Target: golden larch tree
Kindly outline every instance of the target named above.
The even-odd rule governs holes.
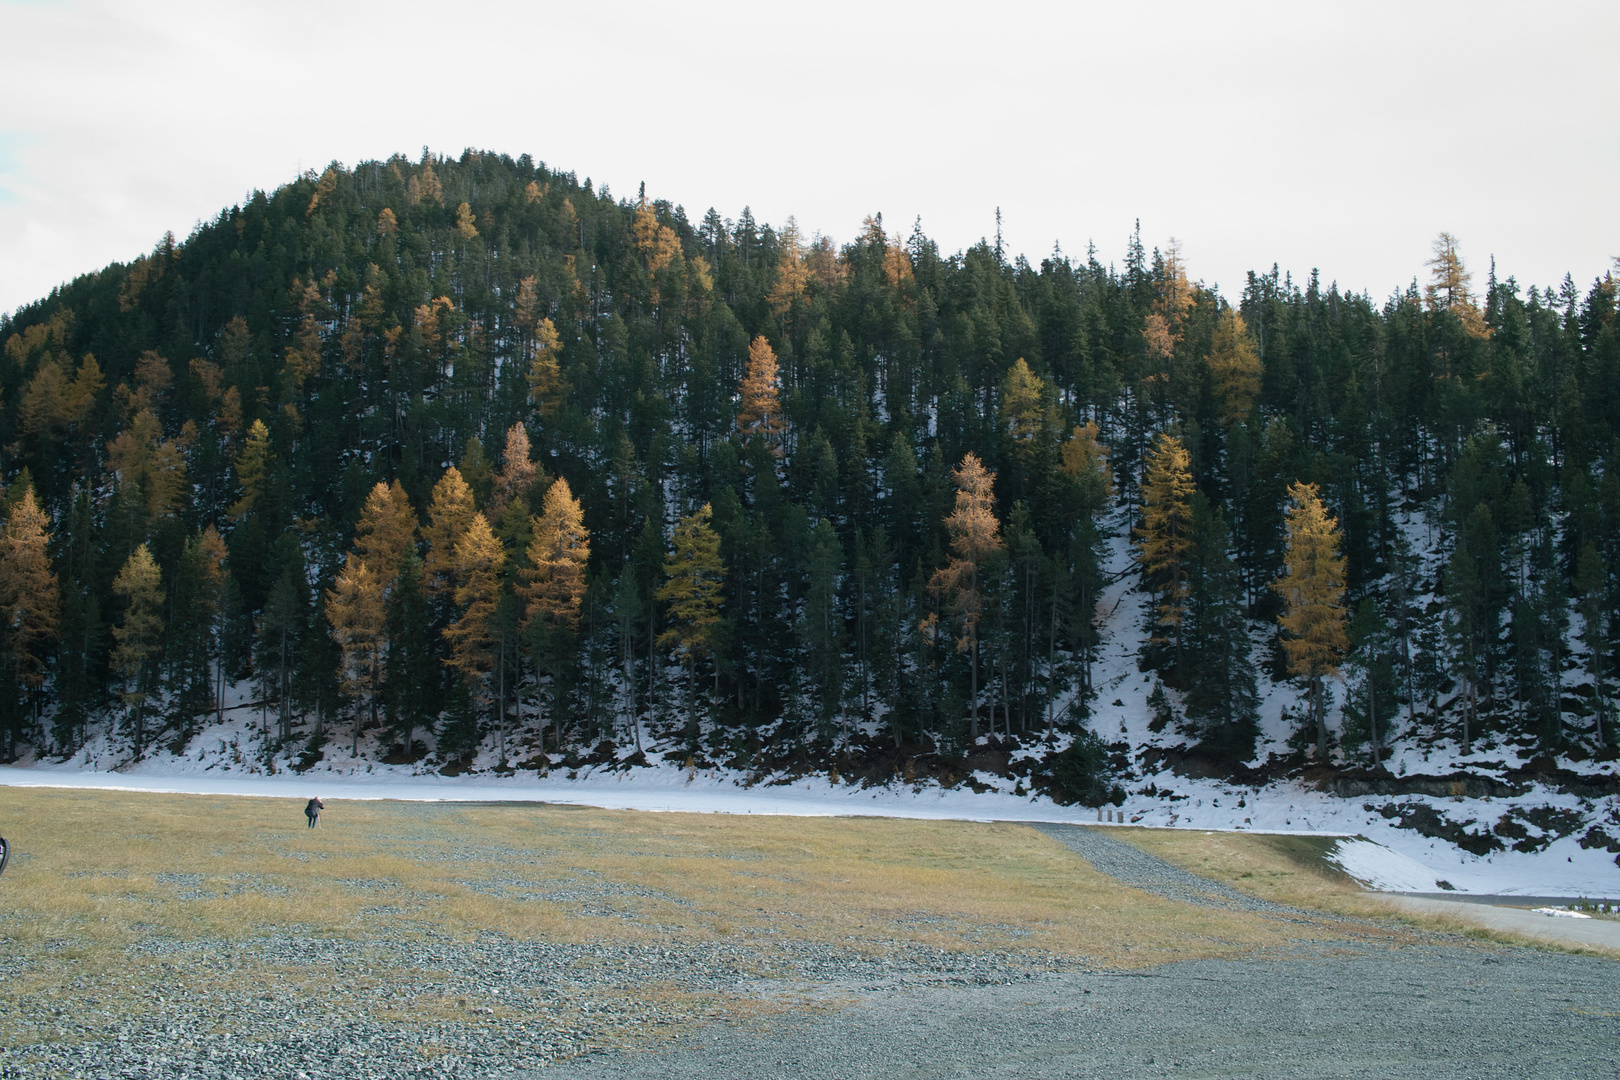
[[[472,491],[456,467],[452,465],[433,488],[428,513],[428,522],[423,531],[427,552],[423,565],[423,587],[429,595],[439,597],[448,595],[455,589],[458,563],[456,548],[471,525],[476,514]]]
[[[1339,552],[1339,535],[1336,519],[1328,515],[1315,485],[1296,481],[1287,491],[1288,507],[1286,514],[1287,544],[1284,575],[1270,585],[1285,601],[1285,610],[1278,618],[1283,631],[1282,642],[1291,675],[1307,679],[1317,736],[1318,761],[1325,761],[1327,752],[1326,702],[1325,678],[1338,674],[1340,661],[1348,650],[1347,613],[1343,605],[1346,560]]]
[[[1189,456],[1179,439],[1161,432],[1148,456],[1142,483],[1142,523],[1136,531],[1136,557],[1144,582],[1155,597],[1149,642],[1159,645],[1173,645],[1179,662],[1188,591],[1187,559],[1193,543],[1191,496],[1194,489]]]
[[[1003,547],[994,505],[994,473],[985,468],[976,454],[968,453],[952,475],[957,488],[953,512],[943,520],[951,541],[949,564],[933,573],[928,584],[929,592],[941,597],[956,620],[960,630],[955,649],[969,658],[971,691],[970,712],[970,738],[978,738],[978,710],[979,627],[983,617],[985,598],[979,581],[984,564]],[[931,637],[937,628],[937,615],[930,615],[922,630]]]
[[[1425,302],[1430,311],[1446,311],[1456,317],[1468,335],[1477,338],[1487,338],[1490,332],[1470,290],[1473,275],[1466,268],[1458,251],[1456,238],[1446,232],[1441,232],[1432,245],[1433,257],[1424,264],[1431,268],[1431,281],[1424,288]]]
[[[113,592],[127,602],[121,623],[112,629],[117,643],[111,657],[112,667],[123,677],[125,686],[120,698],[131,707],[130,723],[136,758],[143,756],[145,748],[145,705],[156,683],[157,660],[161,653],[164,627],[161,572],[145,543],[132,553],[113,582]]]
[[[776,271],[776,279],[767,297],[774,315],[779,318],[785,316],[790,309],[794,300],[803,294],[809,278],[809,270],[800,233],[795,219],[790,215],[779,237],[780,249]]]
[[[362,558],[352,552],[325,597],[325,612],[340,650],[340,688],[343,694],[362,703],[367,708],[372,723],[377,720],[377,701],[383,680],[383,660],[387,650],[386,609],[382,580]]]
[[[46,650],[58,631],[60,613],[58,584],[49,560],[49,519],[36,502],[30,487],[10,512],[0,546],[0,650],[18,685],[36,692],[44,682]]]
[[[527,548],[525,565],[521,567],[519,593],[525,604],[525,620],[531,623],[537,619],[548,631],[571,635],[577,627],[581,602],[585,592],[585,572],[590,553],[589,530],[584,526],[582,505],[573,495],[565,479],[559,478],[546,490],[541,511],[531,520],[532,538]]]
[[[506,507],[515,502],[526,504],[538,477],[537,467],[532,458],[532,450],[526,427],[520,422],[512,425],[506,433],[501,470],[495,476],[492,492],[487,508],[487,516],[493,522],[499,522]]]
[[[356,527],[354,544],[356,553],[368,566],[379,582],[384,597],[391,593],[396,582],[400,564],[408,552],[414,550],[416,525],[415,513],[400,482],[396,479],[392,484],[377,483],[369,494]]]
[[[562,341],[551,319],[543,318],[536,324],[533,336],[534,352],[527,378],[529,387],[529,399],[541,416],[547,419],[555,418],[567,397],[568,387],[563,377],[558,358]]]
[[[1240,422],[1248,416],[1258,396],[1260,387],[1261,363],[1250,339],[1242,315],[1229,308],[1222,312],[1213,333],[1212,347],[1208,362],[1212,388],[1218,413],[1222,421],[1229,426]]]
[[[1026,360],[1020,356],[1015,362],[1003,383],[1001,390],[1000,413],[1003,431],[1021,452],[1027,452],[1034,444],[1038,436],[1047,429],[1052,415],[1045,399],[1047,384],[1032,372]]]
[[[722,628],[723,583],[727,572],[720,554],[720,537],[712,526],[712,506],[706,503],[694,513],[682,517],[674,530],[673,549],[662,565],[666,579],[655,597],[665,605],[669,626],[656,640],[660,646],[680,650],[688,673],[689,736],[695,741],[697,733],[695,703],[695,669],[698,661],[712,655]]]
[[[740,390],[741,401],[736,423],[738,431],[745,439],[760,438],[778,457],[783,453],[781,442],[786,429],[779,398],[778,365],[775,353],[764,336],[760,334],[749,345],[747,371]]]
[[[673,230],[658,222],[654,208],[643,196],[637,207],[632,225],[632,233],[638,250],[644,259],[649,277],[655,277],[671,263],[680,251],[679,239]],[[654,303],[658,302],[655,288]]]
[[[451,657],[445,662],[463,677],[475,702],[481,707],[487,707],[495,700],[490,683],[496,660],[495,649],[497,636],[496,615],[502,591],[501,573],[506,557],[504,548],[481,513],[474,512],[468,525],[454,547],[457,617],[442,633],[451,648]]]
[[[237,481],[243,495],[227,508],[227,517],[234,522],[239,522],[248,515],[266,495],[270,483],[273,464],[273,453],[268,429],[262,420],[255,419],[249,427],[246,438],[234,464]]]
[[[1089,492],[1088,503],[1099,507],[1114,494],[1114,481],[1109,460],[1110,448],[1100,442],[1100,429],[1094,420],[1074,428],[1061,449],[1061,463],[1064,474],[1081,485],[1082,489]]]

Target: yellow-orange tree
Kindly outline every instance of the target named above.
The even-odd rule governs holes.
[[[952,475],[957,487],[953,512],[943,520],[950,537],[951,558],[947,565],[933,573],[928,585],[929,591],[942,598],[957,621],[961,632],[955,643],[957,652],[968,656],[970,669],[970,739],[978,738],[978,705],[979,626],[984,614],[985,599],[980,582],[983,565],[1003,547],[994,505],[994,473],[985,468],[976,454],[968,453]],[[930,635],[937,618],[932,614],[923,626]]]
[[[35,696],[44,682],[45,649],[56,636],[59,619],[59,597],[57,581],[50,564],[48,521],[29,488],[9,515],[0,544],[0,647],[8,674],[17,688]],[[7,731],[14,737],[17,725],[7,724]]]
[[[1182,628],[1185,618],[1188,592],[1187,559],[1194,540],[1190,499],[1194,489],[1189,457],[1179,439],[1160,432],[1147,459],[1142,486],[1143,522],[1136,532],[1136,557],[1145,584],[1155,598],[1149,625],[1149,648],[1173,647],[1173,663],[1179,668],[1182,649]]]
[[[761,334],[750,343],[747,371],[741,387],[741,400],[736,422],[738,431],[745,439],[758,438],[776,455],[782,455],[782,440],[786,427],[779,400],[777,359],[768,341]]]
[[[364,703],[374,724],[377,718],[377,697],[382,684],[383,660],[387,643],[383,582],[362,557],[352,552],[325,597],[325,612],[341,654],[340,689],[344,695]]]
[[[379,582],[384,597],[391,593],[398,576],[400,562],[414,549],[416,517],[400,481],[396,480],[391,485],[378,482],[368,496],[355,530],[355,554],[366,563]]]
[[[458,616],[442,633],[452,652],[446,664],[456,670],[462,678],[476,709],[488,708],[494,699],[490,680],[495,668],[496,616],[502,593],[501,573],[507,554],[482,513],[474,512],[468,525],[454,547],[455,602]],[[477,748],[477,725],[473,722],[464,735],[458,735],[448,753],[470,756]]]
[[[113,582],[113,592],[128,603],[121,625],[112,628],[117,644],[111,656],[112,666],[125,680],[125,689],[120,697],[131,707],[130,724],[136,759],[144,756],[146,735],[145,724],[145,705],[157,682],[157,661],[162,652],[164,626],[162,615],[163,594],[160,569],[151,555],[148,545],[142,544],[131,555]]]
[[[1339,537],[1336,519],[1328,515],[1315,485],[1296,481],[1288,490],[1289,505],[1286,513],[1287,545],[1284,574],[1270,586],[1283,597],[1286,606],[1279,619],[1283,632],[1282,641],[1291,675],[1307,679],[1316,731],[1318,760],[1326,760],[1327,749],[1325,678],[1338,674],[1339,662],[1348,650],[1344,603],[1346,558],[1339,554]]]
[[[423,565],[424,589],[430,597],[445,597],[455,590],[458,559],[456,548],[470,526],[476,513],[472,491],[457,468],[452,465],[434,487],[429,506],[428,523],[423,532],[427,545],[427,554]]]
[[[1236,310],[1228,309],[1221,314],[1213,333],[1211,350],[1208,362],[1211,387],[1222,422],[1229,426],[1240,422],[1248,416],[1259,393],[1262,364],[1250,340],[1243,317]]]
[[[519,595],[524,603],[524,628],[529,635],[537,668],[552,675],[556,701],[561,702],[564,676],[571,668],[571,650],[579,620],[581,603],[586,590],[585,570],[590,556],[589,532],[584,524],[581,503],[574,497],[566,480],[559,478],[547,489],[540,512],[531,521],[532,538],[526,548],[524,565],[519,568]]]
[[[698,660],[713,655],[724,628],[722,613],[722,590],[726,570],[719,551],[720,537],[712,526],[712,506],[706,503],[695,512],[680,519],[674,531],[673,550],[665,559],[663,567],[666,580],[655,596],[665,604],[670,627],[657,637],[658,644],[665,648],[676,647],[681,653],[688,673],[688,709],[689,739],[695,748],[698,734],[695,707],[695,667]]]

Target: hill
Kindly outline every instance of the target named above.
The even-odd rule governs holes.
[[[1584,806],[1577,819],[1486,823],[1499,844],[1570,835],[1619,852],[1613,719],[1620,584],[1620,372],[1615,279],[1527,288],[1492,271],[1479,288],[1444,234],[1423,276],[1382,301],[1259,272],[1230,300],[1197,283],[1174,242],[1151,252],[1133,235],[1118,266],[1054,253],[1037,266],[988,242],[946,257],[920,228],[897,233],[874,214],[848,244],[798,230],[614,195],[535,161],[472,152],[329,168],[230,208],[186,239],[76,280],[0,324],[0,468],[5,480],[3,753],[10,760],[203,753],[200,733],[256,715],[246,760],[307,766],[333,755],[454,772],[569,769],[663,758],[759,780],[821,771],[845,781],[1005,784],[1070,804],[1154,793],[1177,777],[1239,786],[1318,782],[1466,845],[1472,832],[1405,808],[1460,783],[1470,796],[1554,787]]]

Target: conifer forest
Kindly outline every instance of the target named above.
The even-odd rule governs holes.
[[[67,757],[93,738],[114,738],[128,759],[181,751],[229,708],[254,707],[256,754],[516,771],[662,759],[716,765],[759,778],[817,771],[860,782],[968,775],[978,755],[1021,751],[1030,790],[1097,803],[1128,763],[1114,731],[1096,730],[1108,587],[1128,580],[1144,614],[1129,687],[1208,775],[1281,775],[1313,768],[1374,770],[1403,739],[1502,746],[1565,761],[1613,761],[1620,629],[1620,353],[1615,272],[1593,282],[1518,283],[1508,267],[1465,266],[1450,235],[1385,298],[1255,270],[1231,297],[1200,284],[1175,242],[1120,236],[1117,251],[1016,258],[995,238],[948,256],[922,230],[871,216],[848,243],[709,209],[700,218],[643,193],[627,198],[531,160],[470,151],[312,171],[128,262],[87,274],[1,320],[0,759]],[[1294,739],[1261,753],[1257,718],[1269,684],[1292,686]]]

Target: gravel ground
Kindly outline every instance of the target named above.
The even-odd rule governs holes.
[[[660,1039],[664,1033],[714,1019],[721,1007],[787,1007],[828,988],[860,992],[1005,983],[1075,966],[1070,961],[1028,953],[961,953],[898,942],[855,950],[799,941],[568,945],[516,942],[492,934],[472,943],[427,937],[365,943],[285,936],[245,943],[148,941],[132,951],[132,958],[158,964],[163,977],[124,984],[102,981],[67,986],[77,1006],[70,1011],[38,1004],[21,1015],[0,1002],[0,1023],[24,1034],[0,1050],[0,1077],[123,1077],[159,1080],[265,1077],[301,1079],[492,1077],[558,1062],[599,1048]],[[26,958],[0,960],[0,981],[27,968]]]
[[[1193,874],[1091,827],[1056,823],[1035,823],[1030,826],[1052,837],[1092,864],[1095,869],[1133,887],[1175,900],[1199,906],[1282,915],[1306,915],[1299,910],[1240,893],[1223,884]],[[1324,918],[1318,912],[1311,917]]]
[[[1619,1076],[1620,1000],[1613,961],[1445,941],[1393,950],[1346,925],[1346,941],[1243,961],[1178,963],[1140,972],[1107,972],[1036,951],[951,951],[899,941],[852,941],[843,946],[795,940],[791,926],[755,940],[697,941],[671,933],[663,940],[576,945],[516,942],[493,933],[465,942],[421,932],[385,940],[388,907],[377,907],[379,939],[356,941],[282,934],[242,943],[149,940],[131,950],[130,980],[73,980],[58,997],[0,998],[0,1077],[187,1078],[416,1078],[779,1077],[1357,1076]],[[1301,914],[1197,877],[1095,830],[1051,825],[1044,830],[1120,881],[1189,903],[1254,911],[1289,921]],[[559,882],[513,875],[479,883],[481,891],[613,914],[619,893],[640,887],[577,874]],[[25,956],[0,957],[0,986],[37,962]],[[168,882],[181,894],[204,887],[184,874]],[[351,887],[384,893],[378,883],[356,880]],[[972,940],[980,927],[950,928]]]
[[[637,1080],[641,1078],[796,1080],[962,1078],[1353,1077],[1386,1080],[1612,1078],[1620,1073],[1620,994],[1612,961],[1519,949],[1414,946],[1393,950],[1310,950],[1285,958],[1174,963],[1143,972],[1055,974],[1016,985],[864,995],[854,1006],[807,1019],[713,1025],[656,1052],[601,1054],[525,1076],[533,1080]]]

